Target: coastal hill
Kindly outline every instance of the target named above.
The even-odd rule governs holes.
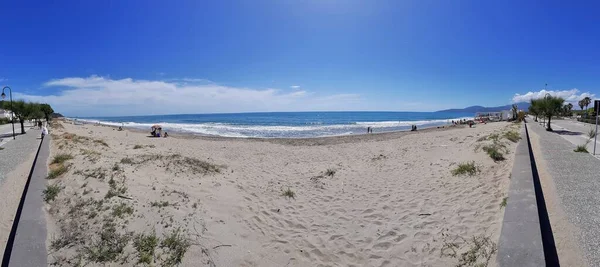
[[[503,105],[505,106],[490,107],[476,106],[472,106],[461,109],[449,109],[437,111],[435,112],[457,112],[466,113],[487,112],[496,112],[506,110],[511,110],[512,106],[513,105]],[[527,102],[523,102],[521,103],[517,103],[518,109],[521,110],[526,110],[528,109],[530,104]]]

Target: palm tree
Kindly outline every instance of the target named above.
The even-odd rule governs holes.
[[[586,97],[582,100],[586,110],[585,115],[586,113],[586,118],[587,116],[587,111],[588,107],[591,102],[591,98],[590,97]]]
[[[543,112],[544,116],[548,119],[547,124],[546,130],[548,131],[552,131],[551,124],[551,120],[552,116],[559,114],[563,105],[564,101],[564,99],[559,97],[553,96],[549,94],[545,94],[547,95],[542,99],[540,99],[540,106]]]

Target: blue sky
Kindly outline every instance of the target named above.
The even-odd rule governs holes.
[[[592,95],[599,91],[600,55],[600,20],[597,15],[599,2],[519,1],[368,1],[349,0],[261,1],[141,1],[2,1],[0,5],[3,14],[0,28],[0,83],[12,86],[17,97],[52,103],[57,110],[72,116],[263,111],[320,110],[374,110],[427,111],[473,105],[508,105],[517,93],[535,95],[548,83],[548,89],[575,99],[588,93]]]

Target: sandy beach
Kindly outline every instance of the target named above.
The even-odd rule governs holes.
[[[517,124],[499,122],[466,127],[456,127],[409,132],[306,139],[248,139],[178,136],[151,139],[148,134],[98,125],[74,125],[66,123],[51,129],[52,137],[50,171],[58,174],[48,183],[58,189],[55,198],[47,203],[49,262],[61,266],[77,266],[80,262],[92,266],[173,265],[190,266],[453,266],[461,262],[461,254],[471,252],[479,262],[495,266],[494,248],[499,236],[503,214],[502,204],[507,192],[516,144],[502,137],[507,131],[519,129]],[[502,145],[505,160],[494,161],[481,148],[493,142]],[[474,162],[480,171],[471,175],[452,175],[460,163]],[[483,248],[473,251],[479,241]],[[51,163],[57,155],[61,159]],[[493,134],[501,136],[494,141]]]

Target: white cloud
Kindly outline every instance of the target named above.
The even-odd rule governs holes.
[[[206,80],[196,79],[184,79],[168,81],[138,80],[127,78],[119,80],[99,76],[75,77],[56,79],[46,82],[44,86],[61,88],[60,92],[53,95],[43,96],[27,94],[15,94],[17,98],[33,101],[50,103],[57,111],[69,116],[106,116],[168,114],[197,113],[276,111],[344,110],[352,110],[356,108],[351,104],[359,102],[359,95],[348,94],[321,95],[303,90],[282,90],[270,88],[264,89],[239,88],[219,85]]]
[[[301,87],[298,85],[293,85],[289,87],[295,89],[297,89]]]
[[[567,102],[577,102],[585,97],[589,97],[594,99],[595,95],[588,92],[579,93],[581,92],[576,88],[569,90],[558,91],[546,90],[542,90],[535,92],[529,92],[523,95],[516,93],[512,99],[512,103],[528,102],[532,99],[536,99],[543,98],[547,94],[554,96],[562,97]]]

